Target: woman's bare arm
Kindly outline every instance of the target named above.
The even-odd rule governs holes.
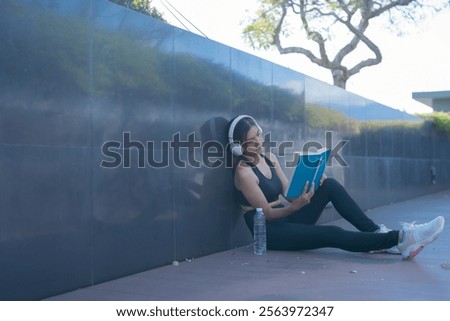
[[[307,192],[307,186],[306,184],[302,194],[288,205],[281,208],[272,208],[269,204],[258,184],[258,179],[249,166],[241,164],[237,166],[235,177],[235,185],[237,189],[241,191],[249,203],[254,208],[262,208],[268,220],[285,217],[309,203],[310,200],[314,193],[314,188],[310,188],[310,192]],[[287,182],[287,178],[281,170],[282,175],[280,178],[284,186]],[[277,167],[279,168],[278,162]],[[278,175],[277,168],[276,170]]]

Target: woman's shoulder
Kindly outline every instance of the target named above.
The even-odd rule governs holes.
[[[240,190],[243,184],[253,181],[257,179],[255,174],[250,165],[243,161],[240,161],[237,165],[235,169],[235,183],[238,190]]]
[[[248,172],[250,170],[251,172],[251,166],[246,162],[242,160],[240,160],[237,164],[235,168],[235,172],[238,174],[240,174]]]

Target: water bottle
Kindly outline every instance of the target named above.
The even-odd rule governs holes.
[[[256,211],[254,218],[254,253],[257,255],[264,255],[266,252],[266,230],[265,217],[262,208],[257,208]]]

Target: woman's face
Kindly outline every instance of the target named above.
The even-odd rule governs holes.
[[[261,154],[263,151],[263,139],[261,131],[255,126],[252,126],[245,136],[243,146],[244,150],[244,154],[248,155],[249,156],[257,154]]]

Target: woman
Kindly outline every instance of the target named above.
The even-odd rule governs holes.
[[[338,248],[354,252],[365,252],[382,250],[393,251],[397,250],[406,259],[411,259],[415,256],[428,244],[437,239],[444,227],[444,217],[439,217],[425,224],[404,224],[402,230],[389,230],[382,225],[378,225],[368,218],[343,187],[334,179],[323,176],[320,182],[320,187],[315,191],[306,184],[301,195],[297,198],[292,200],[286,205],[282,204],[280,196],[284,195],[288,187],[288,180],[283,172],[275,155],[271,153],[263,155],[263,143],[262,130],[251,116],[242,115],[231,120],[228,127],[229,146],[232,154],[240,158],[235,167],[234,182],[240,204],[245,213],[244,217],[247,225],[253,235],[253,218],[256,208],[262,208],[266,216],[267,246],[268,250],[307,250],[328,247]],[[330,201],[341,216],[360,231],[348,231],[336,226],[315,225],[323,210]]]

